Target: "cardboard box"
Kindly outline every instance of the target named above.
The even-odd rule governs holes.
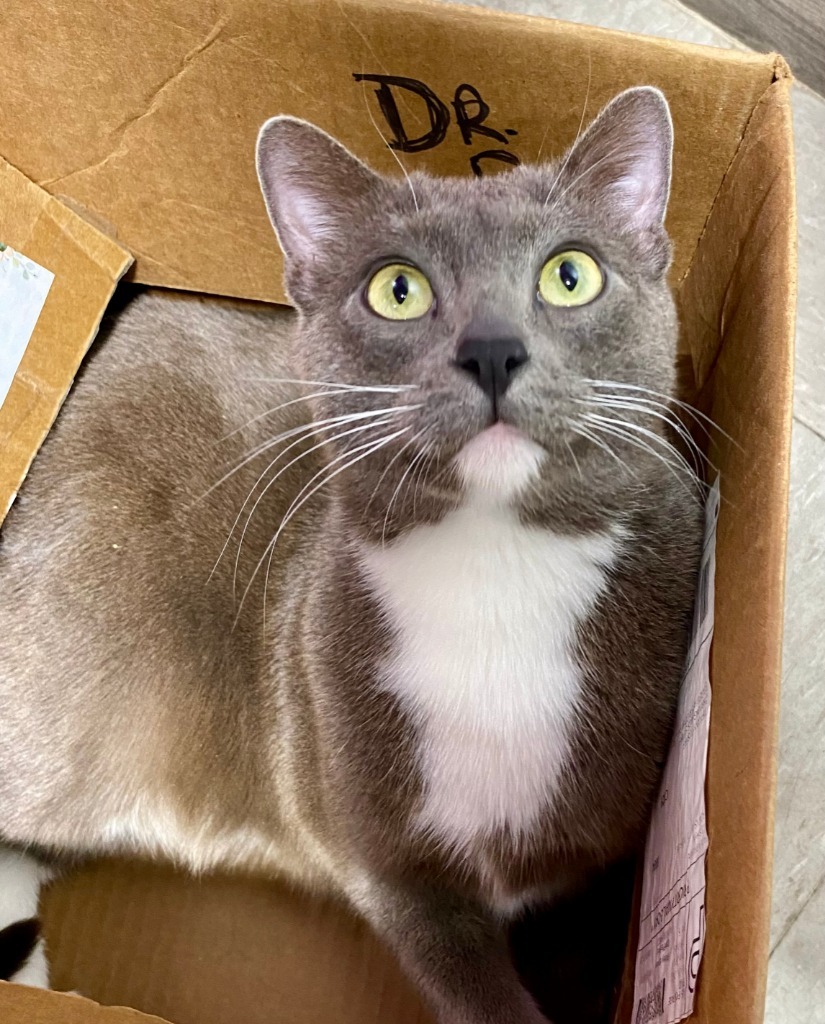
[[[788,69],[779,57],[695,47],[552,22],[411,0],[226,0],[216,5],[155,0],[114,5],[97,0],[6,0],[0,31],[0,152],[13,166],[0,167],[0,237],[56,273],[55,284],[0,419],[0,512],[5,510],[57,411],[119,276],[133,254],[135,281],[243,298],[282,301],[281,262],[255,181],[252,146],[260,123],[276,111],[299,114],[330,130],[379,170],[398,170],[376,127],[395,142],[404,164],[444,173],[491,172],[508,161],[556,155],[574,139],[586,97],[588,117],[623,87],[643,83],[661,86],[672,104],[676,135],[673,194],[667,222],[676,246],[672,278],[681,315],[684,397],[701,405],[742,447],[720,440],[710,455],[722,471],[708,789],[707,941],[694,1020],[707,1024],[755,1024],[762,1019],[768,946],[795,300],[795,212]],[[110,862],[88,867],[57,885],[49,895],[46,916],[57,987],[77,987],[104,1003],[138,1006],[176,1024],[365,1024],[416,1024],[430,1019],[399,970],[364,926],[346,913],[251,878],[185,878],[162,866]],[[77,998],[0,984],[0,1020],[7,1024],[135,1024],[158,1018]],[[632,985],[626,984],[620,1022],[633,1020]]]

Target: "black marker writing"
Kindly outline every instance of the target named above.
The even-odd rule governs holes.
[[[466,145],[471,145],[473,141],[472,137],[473,133],[480,134],[498,141],[507,145],[509,140],[506,135],[492,128],[484,123],[490,112],[489,106],[482,98],[478,90],[468,84],[462,84],[456,90],[453,102],[457,123]],[[475,113],[471,115],[470,111],[472,107],[476,108]]]
[[[391,134],[388,146],[397,151],[415,153],[434,148],[445,140],[451,121],[450,109],[428,85],[413,78],[383,74],[353,73],[355,82],[372,82],[378,86],[375,92],[379,107]],[[506,128],[501,131],[486,123],[491,110],[477,88],[467,83],[461,83],[456,89],[451,103],[455,117],[455,121],[465,145],[472,146],[477,135],[509,147],[510,138],[518,134],[515,129]],[[401,91],[423,103],[430,129],[413,137],[405,124],[397,101]],[[505,149],[487,149],[470,156],[470,166],[477,178],[484,175],[482,164],[485,160],[517,166],[521,161],[512,151]]]
[[[519,158],[512,152],[501,150],[488,150],[473,155],[470,159],[470,164],[474,174],[478,177],[483,177],[483,172],[479,164],[483,160],[494,160],[513,165],[519,165]]]
[[[376,93],[381,111],[393,135],[389,143],[391,148],[405,152],[413,153],[433,148],[444,140],[450,121],[449,110],[428,86],[417,80],[399,76],[364,74],[353,74],[354,79],[359,82],[363,81],[376,82],[379,86]],[[430,123],[430,130],[415,138],[410,138],[405,129],[394,93],[393,88],[405,90],[418,96],[425,104]]]

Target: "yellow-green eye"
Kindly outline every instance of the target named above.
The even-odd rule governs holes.
[[[429,282],[425,275],[415,267],[404,264],[392,264],[379,269],[371,279],[368,285],[366,295],[368,303],[372,310],[384,318],[395,320],[406,320],[419,318],[429,311],[433,303],[433,293]]]
[[[547,303],[556,306],[578,306],[588,303],[598,296],[603,288],[604,278],[601,270],[593,258],[581,251],[569,250],[554,255],[543,267],[539,279],[539,290],[542,297]]]

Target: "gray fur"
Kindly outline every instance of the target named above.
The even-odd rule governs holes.
[[[380,179],[319,130],[288,118],[267,123],[260,139],[259,168],[268,205],[287,256],[287,284],[298,313],[142,293],[109,323],[5,525],[0,551],[0,833],[7,842],[60,855],[135,852],[170,856],[196,870],[227,866],[276,874],[347,898],[389,942],[444,1024],[537,1024],[544,1019],[519,983],[489,898],[490,879],[514,895],[569,890],[589,873],[638,849],[667,742],[683,663],[699,541],[699,507],[688,486],[653,453],[614,436],[611,453],[571,428],[595,392],[588,379],[605,379],[673,392],[677,326],[666,277],[670,248],[662,223],[669,185],[670,123],[664,99],[653,90],[634,90],[614,100],[563,163],[474,180]],[[485,395],[451,363],[457,342],[468,331],[516,330],[532,357],[506,394],[501,413],[547,450],[540,477],[519,508],[525,522],[571,535],[620,523],[635,540],[612,574],[608,593],[580,633],[578,656],[587,678],[586,698],[563,795],[528,838],[490,835],[485,877],[457,864],[408,824],[420,791],[413,726],[390,696],[372,683],[393,638],[357,566],[357,544],[392,539],[416,523],[436,522],[462,500],[462,484],[450,460],[490,419]],[[420,403],[385,426],[331,441],[283,474],[257,505],[239,552],[238,510],[279,446],[261,453],[215,488],[214,484],[259,444],[310,419]],[[363,287],[375,266],[397,256],[425,270],[436,292],[436,313],[413,322],[381,321],[364,306]],[[607,269],[607,288],[591,306],[551,309],[536,298],[536,277],[547,256],[567,242],[591,250]],[[415,488],[398,486],[419,448],[390,443],[339,475],[309,500],[281,533],[267,574],[267,545],[293,498],[316,473],[363,442],[403,426],[435,445]],[[410,391],[331,393],[260,415],[314,390],[275,378],[412,386]],[[623,416],[665,439],[663,422],[627,407]]]

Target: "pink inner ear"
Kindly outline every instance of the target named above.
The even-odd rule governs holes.
[[[660,178],[659,170],[654,164],[642,163],[631,172],[622,175],[614,183],[613,190],[616,201],[623,214],[640,227],[652,227],[662,222],[666,198],[664,192],[666,185]]]
[[[330,212],[323,202],[310,192],[302,188],[291,188],[286,190],[285,203],[285,217],[290,227],[294,239],[307,254],[332,235],[334,227]]]

